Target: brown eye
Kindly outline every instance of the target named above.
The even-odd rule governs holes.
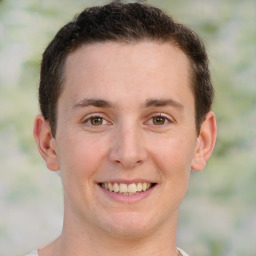
[[[103,124],[103,118],[101,117],[96,117],[98,116],[94,117],[91,117],[90,120],[91,125],[93,125],[98,126]]]
[[[152,118],[153,120],[153,124],[156,125],[161,125],[165,124],[167,118],[162,116],[156,116]]]

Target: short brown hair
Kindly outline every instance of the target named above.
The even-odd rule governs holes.
[[[214,92],[210,77],[207,54],[204,45],[198,36],[190,29],[183,25],[176,22],[161,10],[145,3],[129,3],[114,2],[101,6],[88,8],[83,11],[72,21],[61,28],[45,50],[41,65],[41,72],[39,90],[39,100],[41,112],[50,125],[52,134],[54,137],[56,132],[57,106],[57,101],[63,89],[63,75],[66,58],[69,54],[85,44],[110,41],[126,43],[137,42],[145,40],[160,42],[169,42],[183,51],[190,61],[192,72],[192,80],[191,82],[195,100],[195,119],[197,132],[199,133],[201,124],[205,118],[206,114],[210,111],[213,99]]]

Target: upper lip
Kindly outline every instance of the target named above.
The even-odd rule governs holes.
[[[136,183],[134,184],[139,183],[153,183],[155,184],[156,182],[151,180],[141,179],[134,179],[130,180],[129,178],[129,180],[125,179],[112,179],[108,180],[104,180],[97,182],[98,184],[105,183],[118,183],[129,184]]]

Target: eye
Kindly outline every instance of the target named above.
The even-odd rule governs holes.
[[[156,116],[152,118],[152,121],[154,125],[163,125],[168,121],[166,117],[160,116]]]
[[[99,116],[90,116],[90,117],[84,120],[83,123],[84,123],[90,126],[100,126],[106,124],[107,124],[107,122],[103,117]]]
[[[97,125],[102,125],[104,120],[102,117],[96,116],[95,117],[91,117],[89,120],[90,124],[92,125],[99,126]]]
[[[151,118],[148,122],[148,124],[150,124],[156,126],[164,126],[169,124],[173,122],[172,119],[162,115],[163,114],[158,114],[152,117]]]

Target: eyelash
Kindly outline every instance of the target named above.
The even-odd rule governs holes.
[[[156,114],[152,116],[151,117],[147,122],[146,120],[145,124],[150,123],[150,125],[161,127],[165,126],[174,122],[171,118],[167,117],[161,113],[157,114]],[[103,116],[99,114],[95,114],[88,117],[84,120],[83,119],[83,123],[89,126],[94,127],[101,127],[102,125],[111,124],[110,122],[106,120]],[[163,119],[164,123],[162,124],[155,124],[154,122],[154,118],[159,118]],[[92,121],[98,118],[99,118],[103,121],[99,125],[93,124]]]
[[[174,122],[174,121],[167,117],[161,113],[157,114],[156,114],[151,117],[148,122],[152,121],[151,122],[152,125],[162,127]],[[164,123],[162,124],[154,124],[153,122],[154,118],[159,118],[164,119]]]
[[[96,114],[97,115],[92,115],[88,117],[84,120],[83,119],[83,123],[88,125],[89,126],[95,126],[93,127],[101,126],[107,123],[109,123],[102,115]],[[92,124],[92,121],[96,119],[97,118],[98,118],[102,119],[102,123],[98,125]]]

